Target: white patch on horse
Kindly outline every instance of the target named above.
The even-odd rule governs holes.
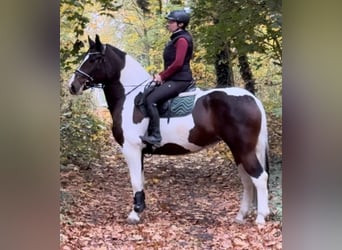
[[[258,142],[256,146],[256,156],[264,170],[266,170],[266,149],[268,152],[268,136],[267,125],[266,114],[264,109],[261,103],[258,99],[255,99],[261,113],[261,119],[262,117],[261,124],[261,129],[259,133]]]
[[[257,225],[258,224],[265,224],[265,218],[270,212],[268,205],[268,196],[267,181],[268,175],[265,170],[258,178],[251,177],[252,180],[256,188],[257,192],[257,196],[258,212],[256,220]]]
[[[246,216],[248,212],[251,207],[253,201],[254,187],[251,178],[245,170],[242,164],[238,164],[238,170],[243,186],[243,192],[240,207],[240,209],[237,216],[236,215],[235,221],[239,223],[245,223],[244,219]]]
[[[134,108],[132,104],[135,97],[140,91],[143,91],[146,84],[149,83],[152,78],[139,63],[130,56],[126,54],[125,61],[125,65],[121,72],[120,79],[121,83],[125,89],[126,94],[133,89],[137,87],[134,91],[127,95],[123,108],[122,115],[122,124],[124,135],[124,140],[125,142],[129,141],[133,145],[135,145],[135,150],[142,150],[142,145],[141,140],[139,136],[144,134],[147,128],[148,124],[148,120],[144,119],[143,123],[135,124],[132,121],[133,114]],[[145,83],[140,86],[137,86],[142,83]]]
[[[147,72],[134,58],[129,55],[125,55],[125,65],[121,72],[120,78],[120,82],[123,84],[126,93],[137,86],[145,81],[146,81],[146,84],[150,82],[148,81],[153,79],[152,78]]]
[[[169,123],[167,122],[167,118],[162,118],[160,124],[162,140],[161,144],[172,143],[179,145],[192,152],[200,151],[199,150],[203,148],[199,146],[189,142],[188,140],[191,129],[195,126],[194,121],[192,115],[188,115],[184,117],[175,117],[170,119]]]
[[[255,100],[255,97],[248,91],[244,89],[236,87],[231,87],[229,88],[221,89],[226,91],[225,92],[229,95],[238,96],[245,96],[247,95],[253,97]]]
[[[76,76],[75,73],[73,74],[72,75],[68,83],[69,90],[71,88],[72,84],[74,81]]]
[[[141,165],[141,148],[137,147],[137,145],[129,143],[130,142],[125,142],[123,148],[122,147],[122,152],[129,167],[130,174],[131,178],[131,182],[133,190],[133,197],[136,192],[141,191],[143,190],[144,186],[144,179],[142,170]]]

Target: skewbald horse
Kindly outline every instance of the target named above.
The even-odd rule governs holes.
[[[88,37],[89,49],[84,59],[71,78],[69,84],[69,90],[71,94],[76,95],[82,94],[85,89],[101,84],[113,121],[112,132],[116,141],[121,147],[122,152],[128,165],[134,200],[133,208],[126,219],[130,223],[137,223],[141,220],[139,216],[145,207],[143,161],[145,153],[172,155],[184,154],[198,151],[221,140],[227,144],[233,154],[243,186],[243,192],[239,212],[234,220],[242,224],[252,204],[255,190],[257,199],[257,216],[255,222],[259,224],[265,224],[265,218],[270,212],[268,204],[268,141],[266,115],[262,104],[257,98],[245,89],[235,87],[204,90],[198,88],[190,94],[195,95],[193,108],[190,114],[180,117],[172,117],[169,122],[167,118],[161,118],[160,125],[162,139],[160,147],[151,149],[151,145],[144,145],[139,137],[144,135],[148,127],[149,118],[143,116],[134,104],[134,100],[138,93],[143,92],[145,86],[151,82],[152,78],[137,61],[124,52],[109,44],[102,44],[97,34],[94,41]]]

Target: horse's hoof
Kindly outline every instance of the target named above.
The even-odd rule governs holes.
[[[245,221],[242,217],[242,220],[238,215],[234,220],[236,223],[241,224],[245,224]]]
[[[130,224],[138,224],[140,221],[140,219],[137,213],[133,211],[131,211],[127,219],[127,223]]]
[[[264,216],[260,215],[257,215],[257,217],[255,223],[259,225],[265,225],[265,220]]]
[[[242,224],[246,223],[245,222],[245,218],[244,220],[245,216],[246,213],[244,213],[240,211],[239,212],[236,217],[234,221],[237,223]]]

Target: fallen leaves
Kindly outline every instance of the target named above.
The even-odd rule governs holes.
[[[132,207],[133,198],[127,166],[117,147],[113,151],[103,156],[103,164],[97,164],[86,170],[74,165],[66,166],[61,170],[60,249],[64,250],[85,249],[99,250],[108,249],[282,249],[282,229],[281,216],[270,216],[265,226],[258,226],[254,224],[256,214],[252,211],[248,216],[245,224],[241,225],[234,222],[235,217],[239,209],[240,199],[242,189],[235,165],[221,154],[225,148],[220,144],[216,146],[196,154],[181,156],[154,156],[145,160],[145,190],[147,207],[142,216],[142,224],[130,225],[126,223],[126,218]],[[278,175],[273,175],[271,181],[271,210],[281,206],[281,178],[274,178],[280,175],[279,170],[271,170]],[[281,160],[281,155],[276,151],[273,156]],[[272,148],[277,143],[273,140]]]

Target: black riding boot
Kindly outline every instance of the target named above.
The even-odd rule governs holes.
[[[145,143],[154,144],[158,144],[161,142],[160,127],[159,129],[160,124],[160,120],[158,110],[156,106],[157,105],[152,105],[148,107],[147,106],[147,111],[150,118],[148,133],[148,135],[140,136],[141,140]]]

